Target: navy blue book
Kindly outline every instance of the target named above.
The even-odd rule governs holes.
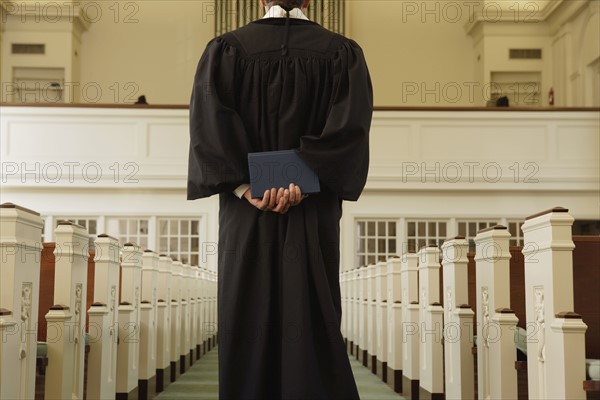
[[[303,194],[314,194],[320,192],[320,185],[318,177],[314,171],[303,161],[296,150],[282,150],[280,151],[258,152],[248,154],[248,161],[250,177],[251,195],[252,198],[262,198],[266,190],[273,188],[288,188],[291,182],[299,186]]]

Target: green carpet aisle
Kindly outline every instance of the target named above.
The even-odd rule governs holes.
[[[202,400],[218,400],[218,345],[198,361],[183,375],[174,383],[168,386],[165,391],[159,395],[154,399],[165,400],[189,399]],[[353,357],[349,357],[360,394],[362,400],[400,400],[404,398],[396,394],[384,383],[372,374]]]

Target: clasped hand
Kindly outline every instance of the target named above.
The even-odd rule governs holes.
[[[254,199],[251,197],[250,190],[248,190],[244,193],[244,197],[253,205],[257,208],[263,211],[270,211],[282,214],[286,214],[291,206],[299,205],[306,196],[302,195],[300,187],[292,183],[291,183],[287,189],[281,188],[278,189],[274,188],[265,191],[262,199]]]

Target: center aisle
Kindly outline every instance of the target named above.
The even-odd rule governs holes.
[[[166,400],[186,399],[205,400],[218,400],[218,345],[215,348],[206,354],[175,382],[167,387],[165,391],[159,394],[155,399]],[[356,380],[361,400],[402,400],[404,398],[395,393],[384,383],[363,366],[353,357],[349,357],[354,375]]]

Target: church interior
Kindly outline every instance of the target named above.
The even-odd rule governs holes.
[[[355,40],[362,47],[373,85],[374,107],[370,133],[368,181],[359,200],[342,202],[339,278],[342,310],[341,332],[362,399],[600,399],[600,43],[600,0],[311,0],[305,16],[326,28]],[[219,196],[187,201],[190,95],[198,62],[209,40],[264,16],[258,0],[0,0],[0,146],[1,170],[0,399],[217,399]]]

